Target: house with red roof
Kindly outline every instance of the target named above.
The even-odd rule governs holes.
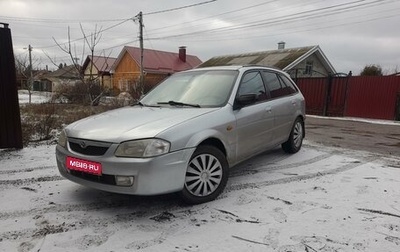
[[[186,47],[179,47],[179,51],[177,53],[148,49],[143,49],[143,61],[145,92],[173,73],[191,69],[196,67],[203,62],[196,56],[186,54]],[[122,91],[130,91],[136,87],[140,77],[140,59],[141,55],[140,48],[125,46],[120,53],[111,70],[113,73],[113,88]]]
[[[102,87],[108,88],[112,89],[111,73],[110,71],[117,58],[98,56],[94,56],[88,55],[82,67],[83,77],[84,75],[85,80],[92,80],[97,83]]]

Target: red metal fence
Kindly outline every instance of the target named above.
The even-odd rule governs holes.
[[[306,100],[306,109],[308,114],[331,116],[344,116],[368,118],[394,120],[400,120],[400,76],[350,76],[348,77],[305,78],[300,78],[296,81]]]

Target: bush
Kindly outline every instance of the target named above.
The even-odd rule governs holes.
[[[25,120],[22,120],[21,124],[22,132],[22,140],[23,146],[27,146],[32,140],[32,136],[36,134],[34,128],[33,124],[30,123]]]
[[[24,146],[28,145],[30,142],[34,142],[46,140],[52,142],[56,139],[59,131],[66,125],[83,118],[109,110],[116,107],[104,106],[95,106],[97,107],[71,104],[57,104],[46,103],[42,104],[28,104],[21,106],[21,121],[23,142]]]
[[[48,140],[52,138],[51,134],[53,130],[59,127],[61,125],[57,125],[57,118],[55,104],[31,104],[25,106],[21,111],[22,117],[21,115],[22,123],[21,122],[23,137],[23,142],[25,145],[31,141],[37,141]]]
[[[57,89],[54,96],[53,97],[53,101],[61,100],[65,100],[66,99],[69,103],[80,104],[90,104],[89,96],[87,95],[88,91],[86,85],[82,82],[78,82],[74,84],[64,84],[57,88]]]

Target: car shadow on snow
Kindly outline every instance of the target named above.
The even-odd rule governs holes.
[[[172,221],[176,216],[176,212],[191,211],[193,206],[188,205],[182,201],[180,197],[175,193],[153,196],[142,196],[128,195],[106,192],[81,186],[71,193],[68,196],[73,203],[62,206],[60,210],[63,211],[79,211],[90,212],[91,216],[87,221],[92,222],[89,220],[98,221],[107,225],[110,223],[134,223],[141,220],[151,220],[155,222],[159,222]]]
[[[173,205],[184,205],[176,193],[172,193],[168,194],[152,196],[141,196],[122,194],[115,193],[102,191],[82,186],[77,185],[77,189],[68,195],[75,204],[80,205],[86,206],[91,209],[100,210],[100,209],[117,208],[132,208],[130,209],[142,208],[165,207]]]

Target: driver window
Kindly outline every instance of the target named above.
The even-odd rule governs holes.
[[[252,72],[246,73],[242,79],[238,92],[238,96],[249,94],[256,94],[257,96],[257,101],[267,100],[266,92],[261,75],[258,71],[254,71],[256,72]]]

